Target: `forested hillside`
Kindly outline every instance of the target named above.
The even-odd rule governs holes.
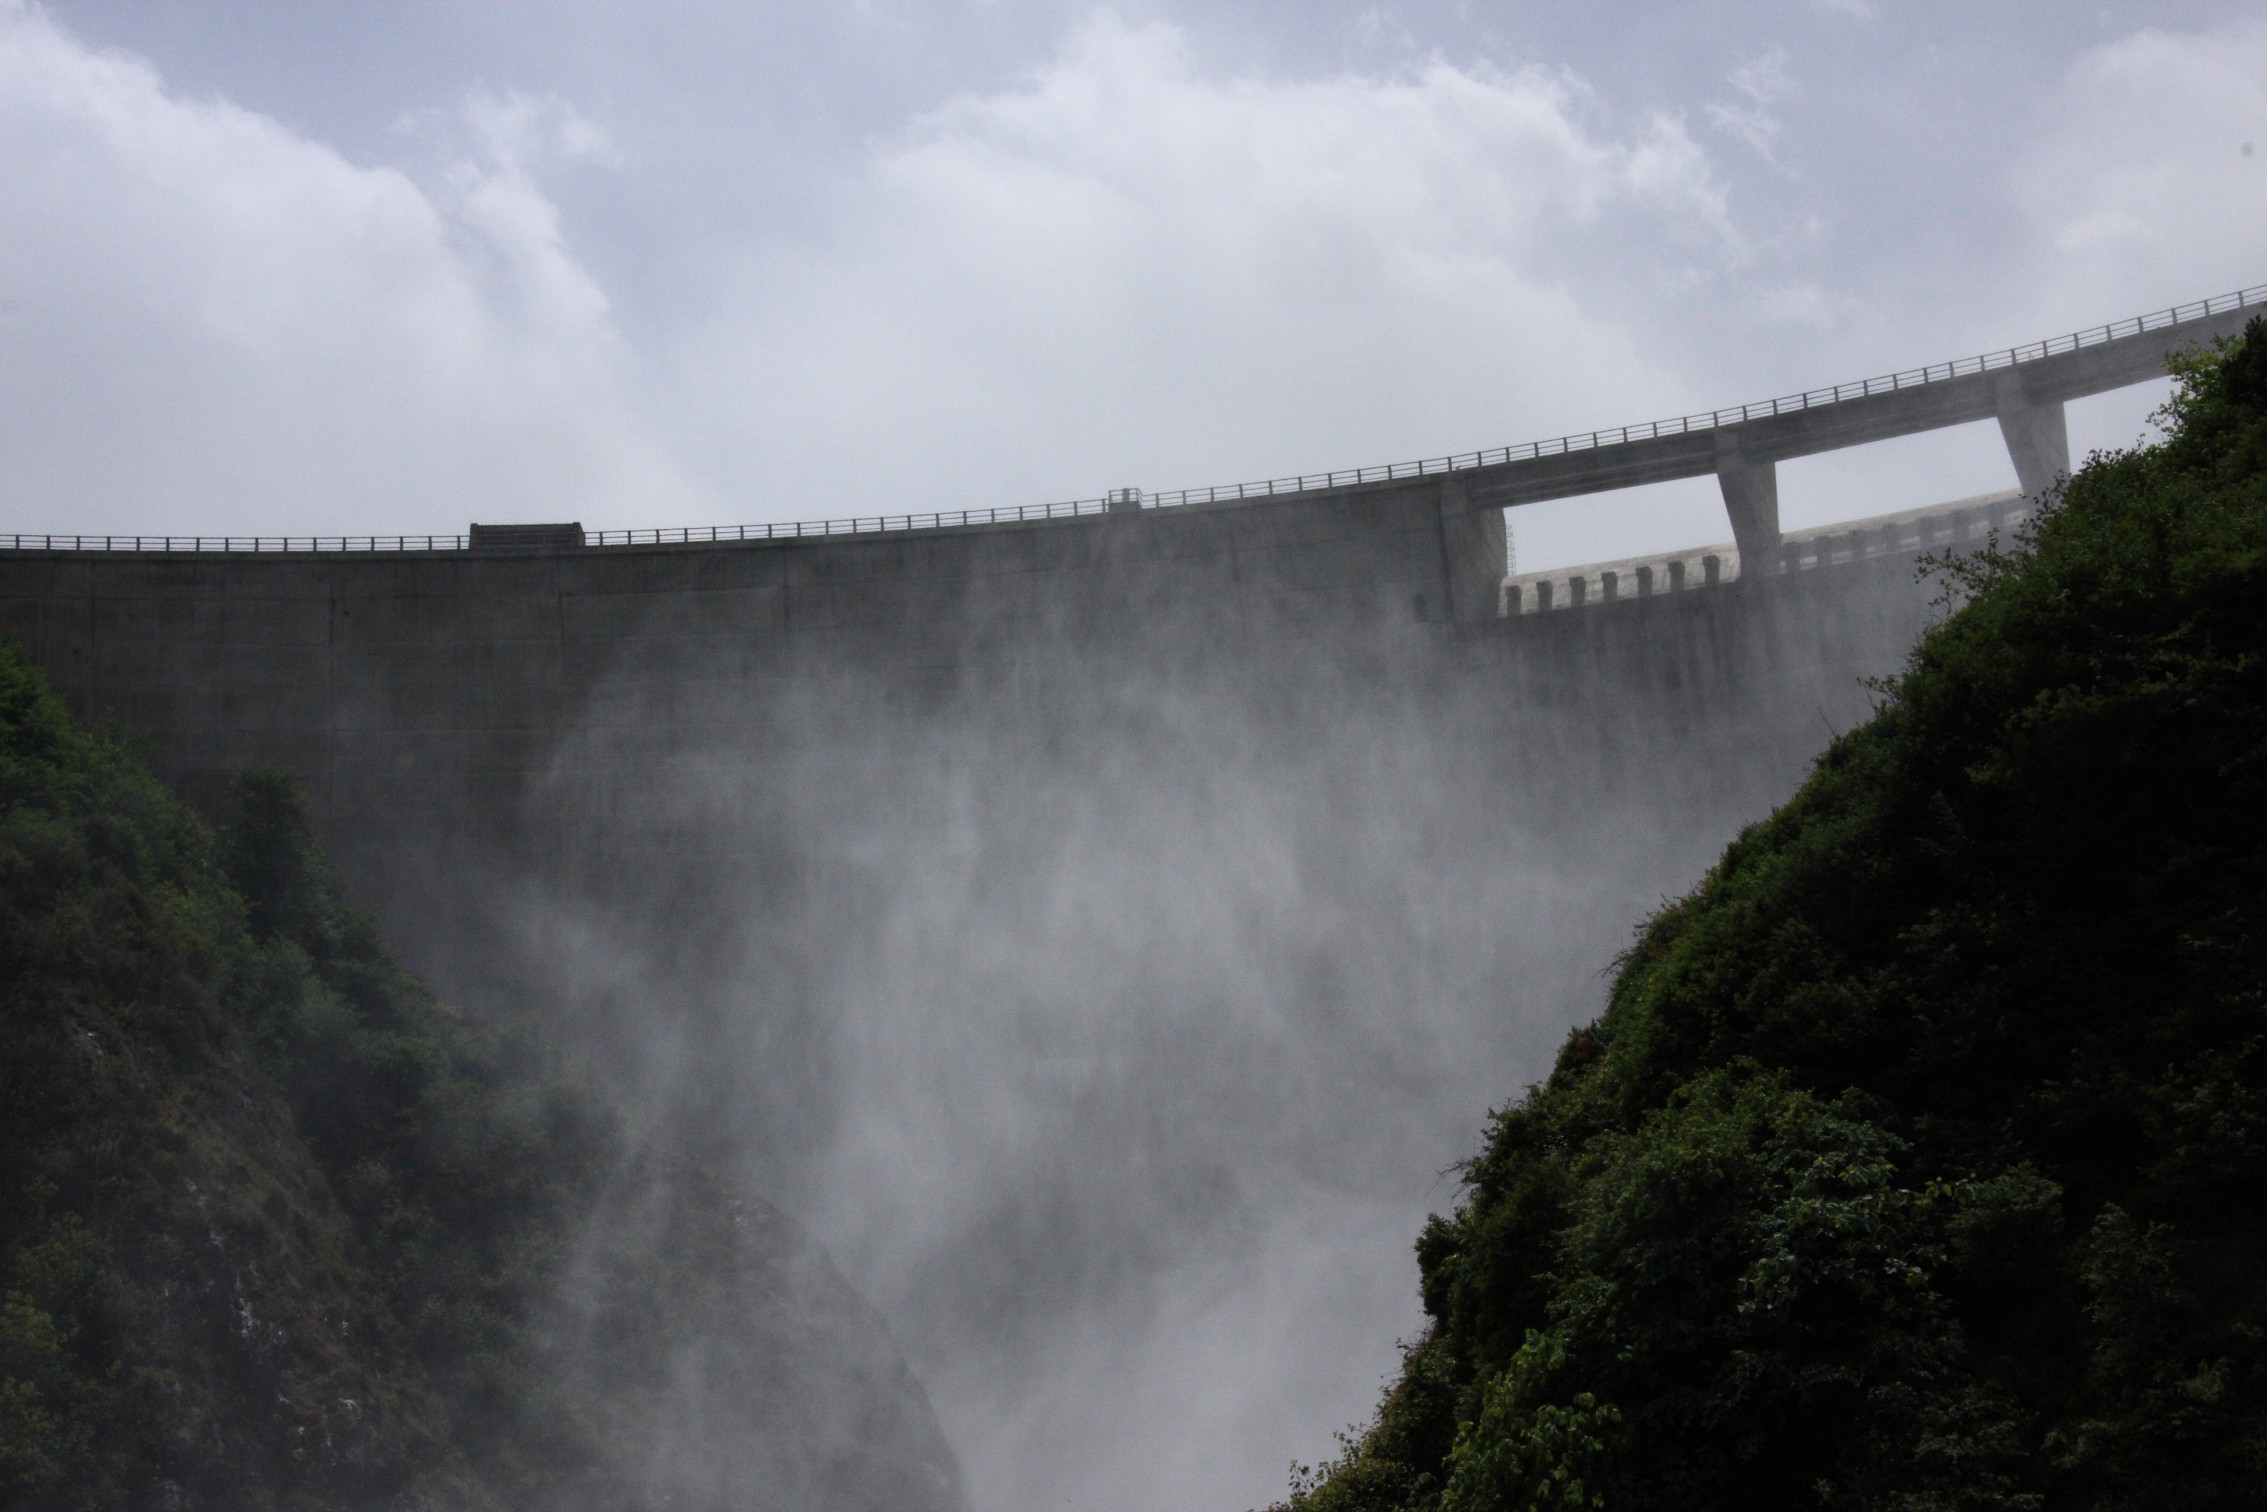
[[[217,836],[169,797],[123,740],[76,728],[17,650],[0,645],[0,1503],[10,1508],[760,1508],[951,1508],[960,1504],[957,1469],[884,1327],[789,1221],[731,1183],[630,1135],[529,1024],[474,1023],[439,1004],[387,952],[374,921],[347,906],[311,835],[304,799],[286,777],[247,775],[231,826]]]
[[[1965,605],[1929,634],[1870,722],[1835,742],[1794,799],[1734,843],[1697,889],[1646,922],[1621,962],[1604,1015],[1569,1037],[1548,1080],[1494,1118],[1453,1215],[1433,1220],[1417,1244],[1429,1330],[1344,1458],[1294,1480],[1295,1512],[1517,1509],[2231,1509],[2267,1506],[2267,326],[2255,321],[2242,344],[2182,367],[2163,444],[2095,458],[2014,549],[1948,565]]]

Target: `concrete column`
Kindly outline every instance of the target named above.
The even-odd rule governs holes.
[[[1505,515],[1501,507],[1472,507],[1465,477],[1451,472],[1440,476],[1437,507],[1443,563],[1443,585],[1446,610],[1442,618],[1458,623],[1472,623],[1496,617],[1501,585],[1508,570]]]
[[[1744,456],[1737,428],[1719,428],[1714,435],[1716,471],[1743,566],[1743,576],[1764,574],[1780,539],[1779,511],[1775,467],[1770,461],[1753,461]]]
[[[2007,369],[1996,376],[1993,392],[1997,418],[2023,494],[2033,501],[2054,488],[2071,470],[2064,404],[2057,402],[2036,403],[2026,394],[2021,372]]]

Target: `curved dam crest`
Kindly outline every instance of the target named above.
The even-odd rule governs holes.
[[[1858,679],[1890,671],[1922,622],[1929,593],[1913,583],[1914,550],[1800,565],[1788,576],[1707,582],[1694,551],[1687,585],[1572,604],[1579,574],[1548,615],[1532,596],[1504,617],[1501,514],[1467,509],[1438,481],[1348,489],[1334,496],[886,537],[738,544],[356,555],[0,552],[0,631],[22,640],[80,718],[114,721],[154,741],[160,770],[191,800],[213,808],[238,770],[282,766],[306,780],[350,878],[418,946],[465,908],[432,892],[428,849],[477,846],[540,868],[650,840],[657,795],[688,752],[731,747],[744,762],[824,716],[813,692],[844,683],[909,712],[1004,700],[1045,721],[1051,683],[1136,679],[1180,688],[1240,686],[1264,702],[1361,685],[1417,720],[1452,719],[1517,766],[1521,749],[1557,752],[1520,782],[1552,785],[1664,733],[1766,752],[1816,744],[1795,728],[1856,718]],[[1920,550],[1955,538],[1949,509],[1909,541]],[[2007,496],[1977,502],[1969,530],[2009,519]],[[1719,764],[1688,751],[1679,767],[1707,772]]]

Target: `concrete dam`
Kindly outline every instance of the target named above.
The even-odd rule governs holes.
[[[1785,666],[1772,634],[1789,593],[1825,618],[1805,675],[1836,681],[1885,666],[1911,637],[1916,610],[1886,608],[1876,550],[1791,552],[1780,537],[1776,461],[1982,418],[2000,423],[2024,497],[2036,497],[2069,467],[2062,402],[2162,375],[2167,354],[2239,330],[2267,296],[2255,289],[2009,351],[1698,416],[1417,463],[1144,497],[1134,490],[1070,504],[785,526],[586,534],[580,527],[479,527],[459,538],[233,540],[0,536],[0,631],[22,641],[80,717],[114,720],[154,741],[162,771],[207,806],[245,766],[284,766],[305,778],[339,840],[370,867],[421,811],[509,832],[536,785],[578,788],[585,811],[612,812],[644,781],[654,755],[716,736],[812,676],[854,673],[915,700],[1072,648],[1117,666],[1131,656],[1277,669],[1319,659],[1407,661],[1396,675],[1455,679],[1507,713],[1532,706],[1526,668],[1581,656],[1596,687],[1657,685],[1718,709],[1752,655]],[[1707,473],[1719,478],[1735,545],[1710,557],[1596,575],[1506,583],[1504,508]]]
[[[1914,554],[2006,520],[2010,500],[1849,539],[1782,541],[1773,464],[1798,455],[1987,418],[2001,425],[2024,496],[2035,497],[2069,466],[2062,402],[2162,374],[2168,353],[2239,330],[2267,295],[2258,288],[2023,348],[1681,419],[1411,464],[1143,497],[1135,490],[1063,505],[740,529],[586,533],[579,527],[487,527],[456,538],[235,540],[0,537],[0,632],[20,638],[81,718],[115,721],[153,742],[161,771],[208,810],[246,766],[286,767],[304,778],[358,890],[425,941],[457,938],[481,911],[447,883],[483,874],[463,853],[602,883],[620,852],[700,846],[653,800],[691,753],[729,750],[737,763],[825,723],[813,690],[853,679],[867,696],[912,709],[1008,697],[1042,721],[1064,710],[1060,686],[1129,675],[1244,683],[1265,702],[1315,680],[1365,677],[1422,717],[1488,725],[1480,749],[1538,750],[1535,722],[1596,754],[1562,758],[1589,781],[1660,727],[1688,745],[1683,771],[1713,742],[1729,766],[1786,783],[1794,770],[1740,752],[1805,748],[1858,714],[1857,678],[1890,669],[1919,626],[1927,595],[1910,581]],[[1504,509],[1521,503],[1712,473],[1720,480],[1734,545],[1649,567],[1506,581]]]

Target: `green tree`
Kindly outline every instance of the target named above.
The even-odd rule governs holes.
[[[1298,1508],[1517,1508],[2240,1509],[2267,1504],[2267,324],[2179,364],[2162,444],[2095,456],[2012,547],[1941,562],[1961,606],[1924,639],[1867,724],[1836,741],[1788,804],[1738,838],[1695,891],[1645,922],[1619,967],[1606,1013],[1569,1038],[1549,1079],[1495,1118],[1454,1213],[1433,1220],[1417,1245],[1430,1330],[1373,1426],[1291,1497]]]

